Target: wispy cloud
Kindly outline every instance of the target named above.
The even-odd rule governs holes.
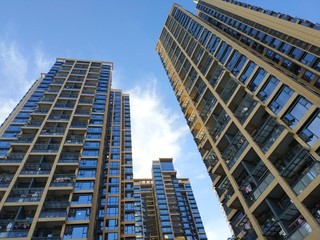
[[[43,52],[41,47],[39,46],[29,53],[25,54],[23,52],[15,41],[10,41],[4,40],[0,42],[0,81],[2,86],[0,89],[0,100],[1,104],[0,113],[0,123],[7,117],[14,107],[30,87],[35,80],[40,74],[41,72],[48,71],[49,65],[50,67],[50,62]]]
[[[148,75],[143,78],[136,87],[131,90],[129,90],[131,102],[131,114],[133,143],[134,171],[135,178],[143,178],[151,176],[151,168],[152,160],[156,160],[160,157],[172,157],[175,159],[179,157],[184,136],[187,132],[187,126],[179,126],[177,123],[178,117],[163,105],[161,98],[156,92],[157,84],[157,79],[152,75]]]

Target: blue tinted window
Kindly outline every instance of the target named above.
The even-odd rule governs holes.
[[[256,90],[259,86],[263,80],[266,74],[266,72],[263,68],[259,68],[248,86],[248,87],[252,92],[256,91]]]
[[[302,139],[310,145],[311,145],[317,141],[319,139],[320,135],[320,111],[318,111],[318,112],[307,124],[305,128],[301,131],[300,135]]]
[[[92,194],[73,194],[72,199],[72,204],[88,204],[92,203]]]
[[[253,72],[254,68],[255,70],[256,64],[254,62],[250,61],[246,67],[246,68],[242,74],[241,75],[240,80],[244,83],[248,80]]]
[[[74,226],[67,226],[65,230],[64,237],[64,239],[81,238],[87,238],[88,225],[76,225]]]
[[[290,128],[294,128],[296,125],[305,114],[312,105],[310,102],[303,97],[299,97],[298,99],[285,115],[282,119]]]
[[[283,107],[288,101],[294,92],[291,88],[285,85],[280,89],[280,91],[279,92],[270,104],[269,107],[275,114],[278,114]]]
[[[266,83],[261,90],[258,95],[261,101],[265,102],[274,91],[279,82],[279,80],[273,76],[270,76]]]

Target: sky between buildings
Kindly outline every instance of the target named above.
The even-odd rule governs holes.
[[[155,50],[155,46],[165,21],[174,1],[168,0],[124,0],[120,1],[102,0],[57,0],[53,1],[33,0],[1,0],[0,7],[0,123],[5,119],[26,91],[39,76],[41,72],[47,72],[57,57],[112,61],[116,67],[113,73],[113,88],[120,88],[131,94],[134,170],[135,178],[151,177],[151,161],[163,157],[173,157],[176,170],[180,177],[186,177],[190,178],[193,189],[209,240],[220,240],[232,236],[217,199],[211,187],[211,182],[172,90],[160,60]],[[304,18],[314,22],[320,22],[320,0],[244,0],[244,2],[254,5],[288,14],[294,17]],[[176,2],[195,14],[195,3],[191,0],[177,0]]]

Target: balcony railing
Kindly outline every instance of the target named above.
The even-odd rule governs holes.
[[[75,175],[65,174],[57,174],[59,175],[54,175],[54,178],[50,185],[50,187],[66,187],[73,186],[74,184]]]
[[[52,236],[48,237],[32,237],[31,240],[61,240],[63,239],[59,236]]]
[[[68,135],[65,143],[70,144],[82,144],[84,139],[84,136],[74,135]]]
[[[70,117],[70,115],[68,114],[54,114],[49,116],[49,120],[62,121],[68,121]]]
[[[9,154],[5,160],[1,160],[0,162],[21,162],[25,155],[25,153],[15,152],[13,152]]]
[[[256,201],[265,190],[271,183],[274,179],[274,177],[270,172],[260,183],[249,195],[247,198],[248,203],[251,205]]]
[[[87,124],[88,126],[87,122],[72,122],[71,125],[72,128],[87,128]]]
[[[267,152],[283,131],[284,127],[278,124],[276,120],[272,117],[268,117],[258,130],[254,137],[254,139],[264,152]]]
[[[53,144],[41,143],[37,143],[39,144],[35,144],[33,150],[32,148],[32,152],[57,152],[60,146],[60,144]]]
[[[8,187],[12,179],[13,175],[11,174],[1,174],[0,177],[0,188],[4,188]]]
[[[22,134],[17,136],[17,140],[16,140],[12,143],[31,143],[33,140],[35,136],[34,134]]]
[[[9,197],[7,198],[7,202],[35,202],[40,201],[41,196],[43,191],[43,188],[13,188],[11,193]]]
[[[41,132],[41,134],[46,135],[63,135],[65,130],[65,128],[49,128],[48,127],[44,128]]]
[[[76,110],[75,114],[78,115],[90,115],[90,110],[78,110],[80,109]]]
[[[79,153],[75,153],[69,152],[71,153],[66,152],[62,152],[64,153],[61,153],[59,160],[60,163],[70,163],[79,162],[80,153],[79,155]]]
[[[298,195],[317,177],[320,173],[320,164],[319,162],[315,162],[311,167],[305,170],[305,171],[293,186],[293,188],[294,192]]]
[[[312,232],[312,228],[311,227],[306,221],[302,220],[300,220],[304,222],[297,222],[297,225],[295,229],[286,239],[289,240],[305,239],[307,235]]]
[[[41,126],[42,122],[43,121],[39,121],[31,120],[30,122],[29,120],[25,126],[26,127],[36,127]]]
[[[67,218],[67,214],[66,210],[62,210],[64,211],[42,211],[40,214],[40,218]]]

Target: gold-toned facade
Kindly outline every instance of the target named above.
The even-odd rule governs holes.
[[[319,26],[308,21],[231,0],[206,0],[197,2],[197,17],[179,5],[174,5],[169,14],[156,47],[168,75],[169,79],[206,166],[216,192],[236,237],[251,239],[317,239],[320,234],[320,99],[320,35]]]
[[[41,240],[78,239],[135,239],[133,207],[133,187],[129,96],[118,90],[111,90],[113,64],[109,62],[58,58],[48,74],[44,74],[33,85],[2,125],[0,129],[0,164],[1,178],[0,187],[0,238]]]
[[[207,239],[204,228],[191,187],[189,180],[185,178],[177,178],[172,158],[162,158],[152,163],[152,179],[134,179],[134,186],[136,239],[160,240],[165,239],[172,240]]]

